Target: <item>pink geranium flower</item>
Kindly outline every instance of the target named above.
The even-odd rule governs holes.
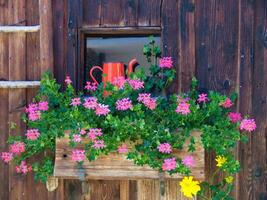
[[[71,79],[69,78],[71,77],[67,75],[65,79],[65,83],[68,85],[72,83]]]
[[[28,108],[26,108],[26,112],[28,115],[28,117],[30,121],[34,121],[39,120],[41,116],[41,112],[39,110],[39,105],[36,103],[32,103],[28,105]]]
[[[2,152],[1,155],[1,159],[6,163],[8,163],[13,160],[13,153],[7,152]]]
[[[97,88],[97,83],[93,82],[86,82],[86,84],[85,89],[91,91],[95,91]]]
[[[139,80],[140,79],[129,79],[127,80],[129,84],[134,90],[138,90],[144,88],[144,82]]]
[[[184,102],[180,102],[177,107],[176,110],[176,112],[184,115],[188,115],[190,112],[191,114],[190,105],[191,104]]]
[[[105,145],[103,140],[94,140],[93,148],[98,149],[102,149],[107,146]]]
[[[110,112],[109,107],[108,105],[100,104],[98,104],[95,110],[96,115],[101,116],[102,115],[106,115]]]
[[[95,97],[88,97],[90,98],[86,98],[84,103],[83,106],[88,109],[95,109],[96,108],[98,104],[97,103],[97,98]]]
[[[194,156],[186,156],[182,159],[182,163],[186,166],[190,168],[194,166],[195,165],[195,161],[193,157]]]
[[[241,120],[242,118],[240,113],[235,112],[231,112],[228,114],[228,118],[229,118],[231,122],[235,123]]]
[[[164,58],[160,58],[159,61],[159,67],[162,68],[172,68],[173,66],[173,64],[172,57],[162,57]]]
[[[14,142],[14,143],[10,145],[10,152],[14,154],[19,154],[25,152],[25,144],[22,142]]]
[[[48,102],[46,101],[41,101],[43,102],[39,102],[38,106],[40,111],[47,111],[49,109],[48,104]]]
[[[81,136],[78,134],[74,134],[73,137],[72,141],[77,143],[81,142]]]
[[[127,145],[125,144],[121,144],[118,148],[118,152],[121,153],[127,153],[128,151]]]
[[[254,119],[243,119],[240,124],[240,130],[244,130],[250,132],[254,131],[255,129],[256,131],[256,127],[257,127]]]
[[[124,99],[117,100],[116,105],[116,109],[119,110],[127,110],[132,108],[133,107],[132,102],[129,98],[122,98]]]
[[[76,106],[77,106],[81,104],[81,102],[80,98],[73,98],[71,104],[69,105]]]
[[[208,101],[209,100],[207,96],[207,94],[203,93],[198,95],[198,100],[197,98],[198,103],[202,103],[203,102],[204,103]]]
[[[27,130],[26,136],[28,140],[36,140],[40,135],[40,134],[38,129],[31,129]]]
[[[168,143],[164,143],[160,144],[157,148],[159,152],[164,153],[168,153],[168,154],[172,152],[172,146]]]
[[[18,173],[27,174],[27,173],[32,171],[32,166],[26,164],[26,161],[21,161],[21,164],[18,166],[16,166],[16,172]]]
[[[115,86],[120,89],[123,89],[126,82],[126,80],[124,76],[119,76],[121,77],[114,77],[113,81],[111,83]]]
[[[162,167],[163,172],[164,171],[168,171],[172,170],[176,168],[177,163],[175,158],[168,158],[170,159],[165,159],[163,164]]]
[[[30,112],[28,115],[29,120],[32,121],[36,121],[40,119],[41,117],[41,112],[40,111],[36,111],[34,112]]]
[[[157,104],[156,103],[156,99],[151,98],[151,94],[147,93],[142,93],[138,96],[137,100],[142,103],[148,108],[152,110],[154,110],[155,109]]]
[[[71,159],[76,162],[81,162],[85,160],[85,150],[82,150],[76,149],[72,151]]]
[[[225,98],[227,99],[223,102],[219,104],[221,106],[225,108],[230,108],[233,104],[230,98]]]
[[[86,133],[87,132],[83,129],[80,130],[80,135],[85,135]]]
[[[93,142],[98,136],[102,136],[103,135],[102,130],[102,129],[95,128],[91,128],[88,133],[87,135]]]

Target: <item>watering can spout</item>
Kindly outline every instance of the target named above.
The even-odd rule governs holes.
[[[131,73],[133,72],[135,67],[139,64],[137,60],[135,59],[133,59],[129,62],[128,67],[128,71],[127,75],[129,79]]]

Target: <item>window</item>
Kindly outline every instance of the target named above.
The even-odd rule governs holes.
[[[96,65],[102,67],[103,63],[108,62],[122,62],[127,65],[131,59],[136,58],[141,66],[148,66],[147,62],[142,52],[143,47],[149,40],[148,35],[128,36],[129,35],[120,36],[122,35],[116,36],[111,36],[91,36],[86,38],[86,43],[85,66],[85,76],[84,80],[87,81],[89,80],[92,81],[89,76],[89,72],[92,67]],[[100,70],[96,70],[94,73],[94,76],[100,83],[102,75]],[[161,46],[161,40],[159,36],[154,36],[157,45]]]

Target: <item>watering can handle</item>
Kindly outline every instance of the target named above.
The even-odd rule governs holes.
[[[96,80],[94,76],[93,75],[93,71],[96,69],[98,69],[102,71],[103,73],[103,69],[101,67],[97,66],[93,66],[90,71],[90,76],[95,83],[98,84],[99,84]]]

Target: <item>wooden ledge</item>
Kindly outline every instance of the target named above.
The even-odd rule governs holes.
[[[40,29],[40,25],[35,25],[37,26],[0,26],[0,33],[19,33],[34,32],[38,32]]]
[[[9,89],[24,88],[35,88],[40,86],[40,81],[0,81],[0,89],[3,88]]]

